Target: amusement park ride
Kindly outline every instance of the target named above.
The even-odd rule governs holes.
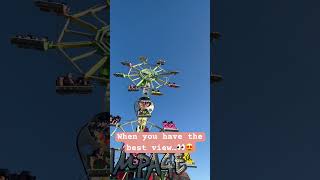
[[[108,71],[109,61],[109,50],[110,52],[109,36],[110,28],[107,21],[100,17],[102,13],[107,13],[109,5],[109,1],[104,5],[95,6],[86,10],[76,13],[70,14],[70,8],[66,4],[47,1],[35,1],[34,3],[41,11],[54,13],[59,16],[62,16],[67,20],[56,42],[49,40],[48,37],[37,37],[31,34],[23,35],[17,35],[11,39],[11,43],[17,45],[18,48],[32,49],[44,51],[47,51],[51,49],[56,49],[71,63],[80,77],[75,79],[73,77],[71,73],[65,76],[58,77],[56,81],[56,89],[59,94],[82,93],[90,93],[93,87],[89,81],[95,81],[104,84],[109,84],[108,79],[109,75]],[[91,61],[86,64],[83,61]],[[91,18],[90,21],[86,19]],[[93,24],[94,21],[98,23]],[[86,65],[90,63],[92,65]]]
[[[169,77],[167,76],[179,74],[178,73],[177,71],[167,71],[162,68],[166,61],[162,60],[158,60],[156,64],[157,65],[149,65],[146,58],[144,57],[140,57],[140,59],[141,63],[137,64],[133,64],[129,62],[121,62],[122,65],[130,67],[128,73],[115,73],[114,75],[117,77],[128,78],[132,83],[133,84],[128,86],[128,91],[136,91],[143,90],[143,93],[146,97],[150,94],[156,96],[164,95],[160,91],[159,89],[163,86],[171,87],[172,88],[176,88],[181,87],[175,83],[171,82],[168,81]]]
[[[105,98],[106,112],[102,112],[96,115],[87,123],[81,127],[77,137],[77,148],[86,174],[85,178],[89,180],[128,179],[134,179],[136,175],[129,168],[117,173],[115,178],[110,173],[110,148],[120,153],[124,148],[110,147],[110,136],[113,137],[117,131],[125,132],[129,131],[142,132],[175,132],[179,131],[174,122],[166,120],[162,122],[162,126],[158,126],[150,121],[154,108],[154,104],[151,100],[151,96],[160,96],[164,94],[159,90],[164,87],[179,88],[180,86],[173,82],[169,81],[169,77],[176,75],[178,71],[169,71],[164,69],[165,61],[160,59],[154,64],[150,64],[146,57],[140,57],[140,63],[136,64],[129,62],[122,62],[121,64],[129,68],[128,73],[115,73],[114,76],[128,79],[132,82],[128,87],[128,92],[135,92],[142,91],[142,96],[135,102],[134,109],[136,113],[136,120],[121,123],[121,116],[112,116],[108,113],[109,109],[110,47],[110,29],[109,22],[110,0],[104,0],[102,5],[97,5],[80,12],[71,12],[70,7],[63,3],[59,3],[50,1],[35,1],[34,3],[41,11],[53,13],[66,19],[66,21],[57,40],[53,41],[46,37],[39,37],[29,34],[23,35],[19,34],[11,38],[11,43],[15,45],[19,48],[47,51],[52,49],[56,50],[63,55],[68,62],[74,67],[75,72],[62,75],[56,78],[56,92],[61,95],[76,94],[88,94],[92,93],[95,86],[105,88],[106,93]],[[160,176],[154,173],[151,180],[161,179],[161,180],[174,179],[190,179],[185,171],[179,175],[162,170]],[[189,153],[185,153],[180,156],[187,167],[196,167]],[[211,81],[216,82],[223,78],[219,75],[211,75]],[[213,34],[215,40],[218,34]],[[175,163],[173,159],[170,163]]]
[[[117,132],[125,132],[129,131],[140,132],[178,132],[178,129],[173,121],[162,121],[162,127],[155,124],[150,121],[154,108],[154,104],[151,100],[151,96],[158,96],[163,94],[159,89],[163,87],[177,88],[181,86],[169,81],[169,77],[179,73],[176,71],[168,71],[163,68],[165,61],[161,59],[154,64],[150,64],[147,58],[143,57],[140,57],[140,63],[136,64],[129,62],[121,62],[121,64],[128,67],[129,69],[127,73],[115,73],[114,76],[128,79],[131,83],[128,88],[128,92],[141,91],[143,95],[135,102],[134,109],[136,113],[136,120],[120,123],[120,117],[114,118],[110,118],[110,136],[114,137]],[[179,175],[172,173],[170,176],[168,171],[161,171],[161,174],[157,176],[155,172],[148,180],[158,180],[181,179],[190,179],[187,173],[185,172]],[[136,174],[129,169],[125,169],[124,171],[117,173],[115,179],[134,179]],[[188,152],[181,155],[181,156],[187,167],[196,167]],[[118,158],[123,148],[123,144],[118,148],[110,147],[118,152]]]
[[[106,112],[100,113],[82,127],[77,136],[77,148],[86,174],[84,178],[90,180],[105,180],[109,179],[109,158],[110,154],[109,145],[109,128],[107,124],[109,123],[109,75],[110,69],[109,65],[110,49],[110,29],[109,22],[110,0],[103,0],[101,5],[96,5],[80,12],[71,12],[70,7],[63,3],[48,1],[38,1],[33,1],[36,7],[45,12],[53,13],[66,19],[66,21],[57,40],[52,42],[48,37],[37,37],[31,34],[23,35],[17,35],[11,38],[11,43],[15,45],[19,48],[40,50],[41,51],[46,51],[53,49],[61,53],[65,58],[74,67],[75,72],[60,76],[56,80],[56,92],[61,95],[72,94],[87,94],[91,93],[94,85],[105,89],[105,106]]]

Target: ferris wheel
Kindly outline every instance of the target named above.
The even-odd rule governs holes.
[[[56,15],[64,17],[66,21],[57,40],[53,41],[46,37],[38,37],[30,34],[24,35],[19,34],[11,38],[11,43],[16,45],[20,48],[32,49],[46,51],[54,49],[61,53],[71,64],[75,68],[75,72],[81,75],[85,80],[93,80],[108,84],[109,78],[108,79],[109,73],[108,69],[109,65],[110,43],[109,44],[110,34],[109,17],[106,17],[108,13],[110,5],[110,0],[108,0],[103,4],[94,6],[79,12],[70,12],[70,7],[63,3],[48,1],[35,1],[35,6],[39,8],[41,11],[55,13]],[[79,84],[72,83],[73,86],[79,86]],[[72,79],[68,78],[69,84]]]
[[[113,74],[117,77],[120,77],[129,79],[133,85],[129,85],[128,90],[129,91],[137,91],[142,90],[144,94],[145,95],[149,95],[149,94],[157,96],[163,95],[161,91],[159,89],[164,86],[170,87],[172,88],[176,88],[181,87],[175,83],[169,81],[169,77],[173,75],[175,75],[179,73],[178,71],[169,71],[164,69],[163,66],[165,63],[165,61],[161,59],[157,60],[156,64],[154,65],[148,63],[148,59],[145,57],[140,57],[140,63],[136,64],[127,61],[123,62],[120,63],[123,65],[129,67],[129,69],[127,73],[117,73]]]
[[[105,98],[103,102],[104,106],[108,105],[109,97],[108,88],[109,90],[109,79],[110,33],[110,22],[109,18],[110,4],[110,0],[104,0],[99,4],[80,11],[70,11],[71,8],[65,3],[41,0],[36,0],[33,4],[42,11],[52,13],[65,19],[65,22],[57,39],[53,41],[46,37],[39,37],[29,34],[20,34],[16,35],[10,39],[11,43],[17,46],[18,48],[31,49],[43,51],[55,50],[63,56],[72,66],[75,70],[65,75],[59,76],[56,81],[56,92],[59,94],[86,94],[91,93],[93,86],[91,82],[92,81],[106,88]],[[109,137],[109,130],[107,126],[109,113],[103,112],[96,115],[79,130],[77,137],[77,148],[85,173],[85,179],[95,179],[105,180],[109,179],[108,168],[109,149],[108,145]],[[74,78],[73,73],[77,74],[79,78]]]

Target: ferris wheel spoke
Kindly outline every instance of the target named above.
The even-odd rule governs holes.
[[[108,79],[104,77],[92,75],[92,76],[89,77],[92,79],[93,79],[104,82],[109,83]]]
[[[76,17],[71,16],[70,19],[70,20],[74,22],[80,26],[94,32],[97,32],[98,30],[98,28],[94,25],[88,22]]]
[[[138,75],[139,76],[134,76],[128,75],[129,79],[132,80],[134,79],[137,80],[140,78],[142,78]]]
[[[140,77],[133,79],[129,78],[132,79],[130,80],[134,82],[140,79]]]
[[[128,75],[128,77],[132,77],[139,76],[139,74],[132,74]]]
[[[89,47],[90,47],[94,45],[94,42],[90,41],[81,41],[79,42],[61,42],[54,45],[52,46],[54,47],[58,47],[66,49],[74,48]]]
[[[139,72],[143,69],[139,69],[138,67],[132,67],[132,69],[137,71],[138,72]]]
[[[142,65],[144,63],[138,63],[140,64],[136,64],[131,67],[137,67]]]
[[[112,132],[110,136],[113,136],[116,131],[118,127],[116,127],[113,132]]]
[[[158,78],[157,80],[161,82],[162,83],[164,83],[158,87],[160,87],[164,85],[167,85],[168,83],[168,82]]]
[[[96,37],[95,36],[94,34],[87,33],[85,32],[77,31],[69,29],[65,29],[66,34],[67,33],[69,33],[73,34],[87,37],[92,38]]]
[[[140,73],[141,72],[135,69],[131,68],[130,67],[128,74],[128,75],[135,74],[139,75]]]
[[[152,81],[151,82],[151,88],[154,89],[154,85]]]
[[[107,9],[108,5],[105,5],[101,6],[95,6],[90,8],[86,10],[72,15],[72,17],[76,18],[80,18],[80,17],[88,15],[92,13],[95,13],[101,11],[105,9]]]
[[[67,30],[70,23],[70,19],[67,19],[66,24],[65,22],[64,28],[63,28],[61,33],[60,34],[57,42],[59,42],[57,43],[61,42],[64,36],[66,30]]]
[[[70,23],[70,19],[68,19],[63,28],[60,34],[57,42],[60,43],[62,40],[66,31],[67,30]]]
[[[158,72],[156,70],[161,67],[159,66],[161,65],[158,65],[152,70]]]
[[[140,73],[141,72],[135,69],[133,69],[127,74],[138,74],[139,76]]]
[[[80,60],[91,56],[95,54],[97,51],[98,50],[95,50],[88,52],[74,57],[70,60],[75,61]]]
[[[100,43],[95,44],[99,47],[99,49],[103,51],[103,54],[109,54],[110,50],[109,48],[110,46],[106,44]]]
[[[132,68],[134,68],[140,71],[141,70],[143,69],[142,65],[143,67],[143,63],[141,63],[139,64],[133,65]],[[139,68],[140,68],[140,69],[139,70]]]
[[[160,76],[164,76],[175,75],[179,73],[178,71],[168,71],[166,72],[158,75]]]
[[[154,72],[159,73],[165,70],[161,68],[157,71]]]
[[[146,82],[145,78],[142,78],[140,82],[139,80],[139,84],[138,82],[136,86],[140,86],[142,83]]]
[[[156,80],[153,81],[158,85],[156,89],[160,88],[162,85]]]
[[[132,68],[131,66],[128,73],[129,74],[131,74],[131,72],[135,72],[133,73],[139,72],[137,70]]]
[[[101,60],[92,67],[91,68],[87,73],[86,71],[85,77],[89,77],[95,74],[107,61],[107,57],[103,57]]]
[[[156,79],[164,84],[167,84],[167,79],[165,80],[159,79],[161,78],[158,78]]]
[[[107,0],[107,4],[106,5],[94,6],[92,9],[92,13],[96,13],[103,10],[108,8],[110,5],[109,1],[111,0]]]
[[[137,82],[137,86],[140,86],[144,81],[144,80],[143,78],[141,81],[140,80],[138,84]]]
[[[166,72],[165,73],[159,74],[157,75],[159,76],[163,76],[172,75],[170,73]]]
[[[131,121],[125,123],[123,123],[122,126],[125,126],[131,123]]]
[[[59,47],[58,49],[60,50],[60,51],[72,64],[80,73],[83,73],[83,71],[77,64],[73,62],[71,57],[64,51],[65,50]]]
[[[126,132],[121,125],[120,127],[119,125],[119,129],[120,129],[124,132]]]
[[[107,26],[107,23],[104,21],[93,12],[92,13],[91,15],[102,24],[105,26]]]
[[[134,132],[135,131],[133,126],[133,122],[129,123],[131,124],[132,131]]]

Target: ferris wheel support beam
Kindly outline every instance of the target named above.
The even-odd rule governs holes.
[[[99,6],[95,6],[81,12],[71,15],[72,17],[79,18],[83,16],[85,16],[89,14],[98,12],[104,10],[102,9],[107,9],[109,6],[109,4],[105,5]]]
[[[94,25],[88,22],[78,18],[71,16],[69,17],[71,21],[76,23],[80,26],[94,32],[97,32],[98,30],[98,28]]]
[[[94,43],[96,42],[86,41],[81,41],[79,42],[66,42],[54,44],[51,45],[51,48],[57,48],[57,47],[65,49],[77,48],[86,47],[90,47],[96,44]]]
[[[60,51],[72,64],[80,73],[83,73],[83,71],[77,64],[72,61],[72,59],[62,48],[58,47],[58,48]]]
[[[169,84],[168,83],[168,82],[161,79],[156,79],[161,82],[165,85]]]
[[[64,32],[73,34],[78,35],[85,36],[91,38],[95,37],[95,35],[93,34],[83,32],[79,31],[78,31],[67,29],[64,30],[66,31]]]
[[[74,62],[75,61],[77,61],[83,59],[84,59],[93,55],[97,52],[97,50],[93,50],[93,51],[88,52],[74,57],[70,60]]]
[[[93,66],[85,75],[85,77],[90,77],[94,75],[107,61],[108,58],[107,57],[103,57],[100,61]]]
[[[68,27],[70,23],[70,19],[68,18],[60,34],[57,42],[61,42],[64,36],[65,32]]]
[[[107,26],[107,23],[100,18],[94,13],[92,13],[92,16],[105,26]]]
[[[160,65],[158,65],[152,70],[155,71],[159,68],[160,68]],[[157,70],[157,72],[158,72],[158,71]]]

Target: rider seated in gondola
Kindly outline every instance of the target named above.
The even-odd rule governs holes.
[[[165,128],[167,127],[167,121],[163,121],[162,123],[162,127]]]
[[[110,125],[115,125],[119,123],[121,119],[121,117],[119,116],[114,116],[116,117],[110,116],[110,123],[109,121]]]
[[[128,88],[129,91],[137,91],[139,89],[134,85],[129,85]]]
[[[161,95],[163,94],[159,91],[161,90],[152,90],[152,95]]]
[[[171,122],[167,122],[169,123],[169,127],[173,129],[177,129],[175,123],[173,121],[169,121]]]
[[[177,128],[174,122],[172,121],[164,121],[163,120],[162,125],[164,129],[168,129],[177,130]]]
[[[88,86],[90,82],[83,77],[79,77],[76,82],[77,85],[80,86]]]
[[[157,61],[157,64],[160,65],[164,65],[165,63],[165,61],[160,59],[160,60]]]
[[[60,86],[60,87],[64,86],[64,77],[60,77],[62,76],[58,77],[58,78],[56,82],[56,86]]]
[[[74,79],[73,81],[73,77],[71,73],[68,73],[68,75],[64,77],[64,86],[74,86],[75,84]]]

